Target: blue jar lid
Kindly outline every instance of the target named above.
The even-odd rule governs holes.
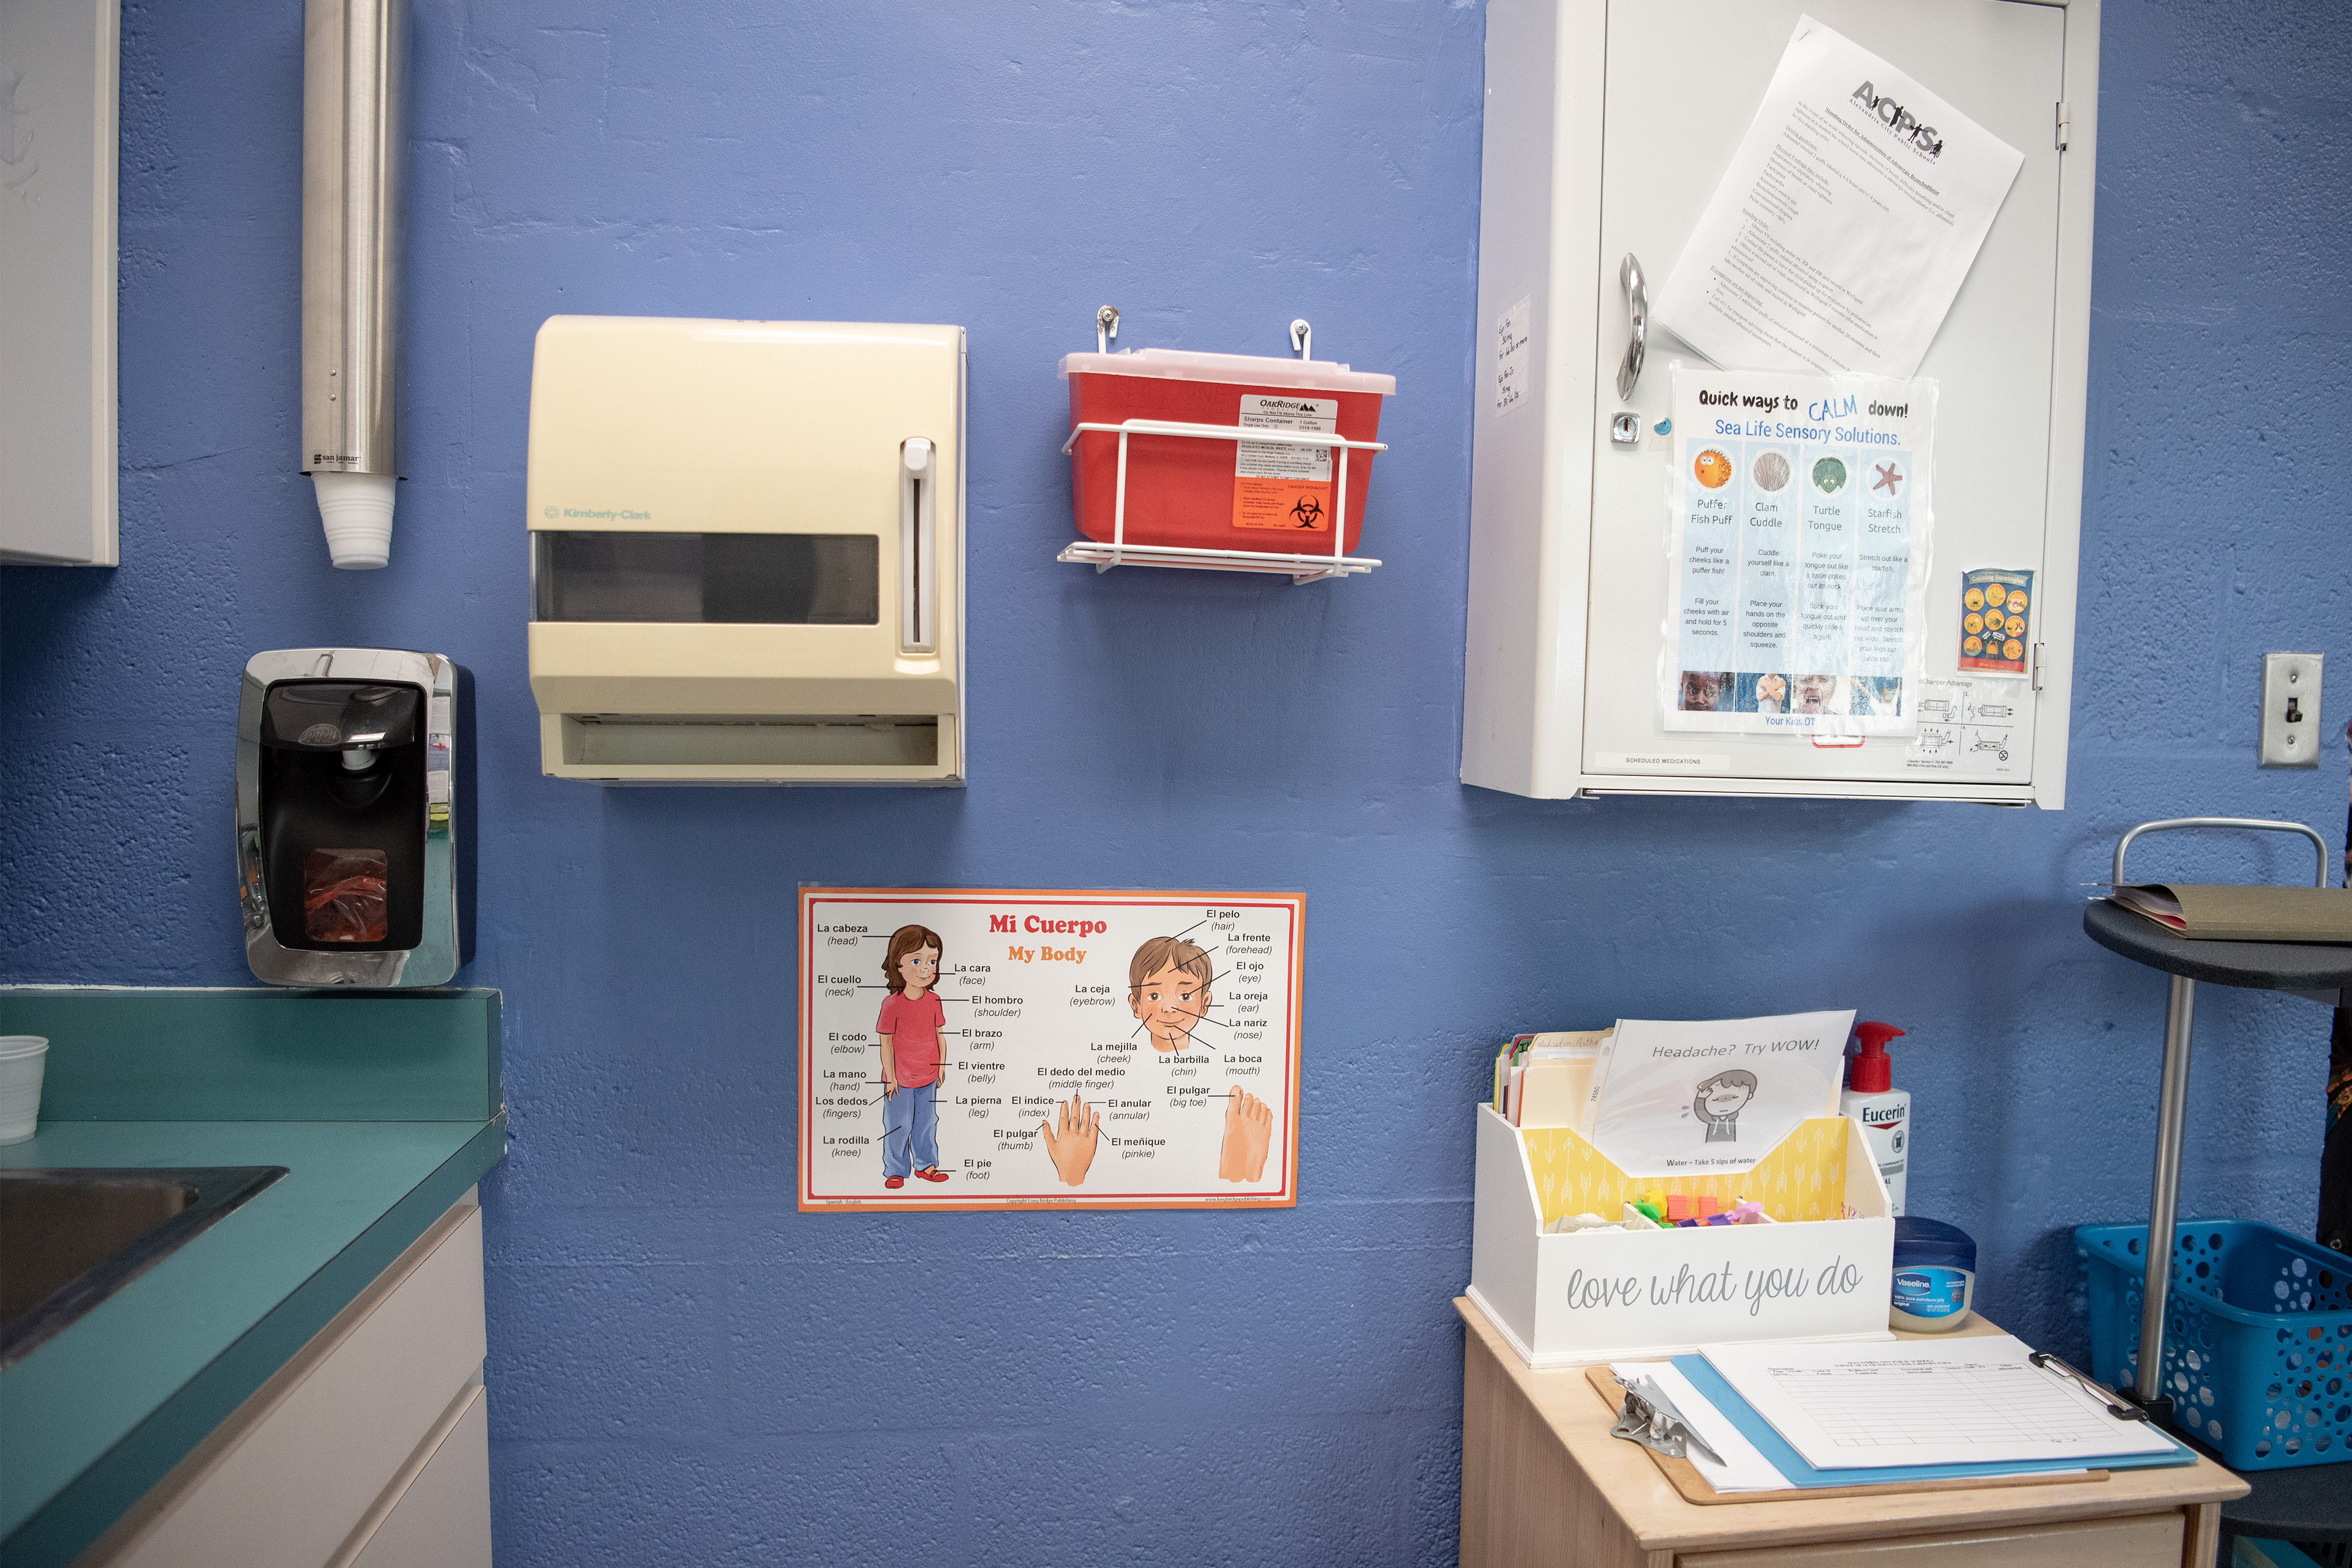
[[[1894,1267],[1953,1267],[1975,1272],[1977,1265],[1977,1247],[1970,1236],[1953,1225],[1924,1217],[1907,1216],[1895,1218],[1893,1259]]]

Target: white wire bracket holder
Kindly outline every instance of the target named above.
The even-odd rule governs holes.
[[[1055,558],[1062,563],[1093,564],[1099,574],[1122,564],[1289,574],[1296,584],[1365,574],[1382,564],[1378,559],[1344,554],[1348,502],[1349,454],[1353,450],[1385,451],[1387,444],[1352,440],[1333,435],[1145,419],[1129,419],[1118,424],[1088,422],[1076,426],[1061,449],[1066,456],[1087,433],[1115,434],[1118,437],[1113,537],[1109,542],[1080,540],[1066,547]],[[1263,552],[1253,551],[1134,544],[1123,539],[1129,438],[1137,434],[1336,449],[1338,455],[1333,548],[1329,553]]]

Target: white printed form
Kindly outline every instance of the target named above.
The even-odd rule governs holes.
[[[1295,1205],[1303,897],[1261,893],[803,888],[800,910],[800,1205],[803,1209],[1233,1206]]]
[[[2178,1446],[2146,1423],[2118,1419],[2064,1373],[2031,1364],[2028,1347],[2011,1335],[1992,1335],[1889,1348],[1829,1344],[1707,1345],[1705,1359],[1815,1469],[1862,1468],[1985,1462],[2074,1460],[2089,1465],[2103,1458],[2169,1453]]]
[[[1755,117],[1656,301],[1654,318],[1719,366],[1910,377],[1916,374],[2023,163],[2023,156],[1903,70],[1807,16],[1801,17]]]

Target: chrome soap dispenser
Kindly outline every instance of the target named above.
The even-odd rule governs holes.
[[[389,649],[310,648],[260,652],[246,666],[239,711],[236,786],[239,886],[248,963],[262,982],[298,986],[419,987],[446,984],[471,957],[474,922],[471,777],[471,676],[443,655]]]

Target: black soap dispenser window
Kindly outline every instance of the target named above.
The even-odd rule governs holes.
[[[471,957],[470,682],[464,670],[442,656],[397,650],[332,648],[273,651],[257,655],[247,666],[240,711],[237,789],[240,888],[248,961],[256,977],[277,984],[412,987],[444,984]]]

